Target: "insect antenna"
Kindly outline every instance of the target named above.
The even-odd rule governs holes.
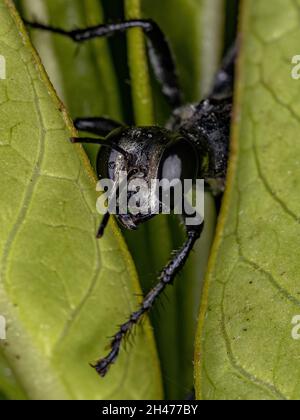
[[[107,141],[105,138],[99,139],[101,138],[97,138],[83,137],[81,138],[77,137],[73,137],[70,139],[72,143],[77,144],[95,144],[110,148],[111,149],[116,151],[121,154],[129,161],[132,159],[132,156],[118,145],[112,142]]]

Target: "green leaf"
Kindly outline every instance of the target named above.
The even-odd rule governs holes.
[[[59,35],[55,35],[36,30],[31,32],[33,40],[52,83],[74,119],[80,117],[105,116],[122,121],[122,113],[119,95],[118,85],[107,41],[103,39],[98,39],[79,45]],[[96,25],[103,21],[103,13],[99,0],[48,0],[21,0],[23,13],[28,19],[35,20],[71,29]],[[96,155],[99,147],[86,144],[85,148],[93,166],[95,166]]]
[[[299,261],[300,209],[298,193],[300,174],[299,163],[300,145],[298,139],[300,126],[299,97],[299,83],[291,78],[291,58],[299,52],[300,29],[299,24],[300,2],[279,0],[269,2],[257,0],[244,0],[243,5],[242,27],[242,43],[233,130],[232,151],[227,190],[220,223],[208,274],[199,330],[196,357],[196,375],[197,395],[199,399],[212,400],[228,399],[235,400],[300,400],[299,375],[300,367],[299,342],[292,339],[292,320],[300,311]]]
[[[8,366],[7,362],[3,356],[0,351],[0,400],[25,400],[26,398],[25,394],[9,366]]]
[[[135,344],[129,353],[123,351],[118,362],[105,379],[100,379],[88,364],[102,355],[115,328],[138,304],[135,294],[139,292],[138,282],[132,261],[115,224],[111,223],[103,241],[96,242],[95,233],[100,218],[96,213],[95,177],[81,148],[70,144],[68,138],[75,134],[67,114],[52,88],[11,1],[5,0],[0,4],[0,54],[6,57],[8,79],[0,81],[0,175],[1,179],[0,194],[1,199],[0,222],[1,227],[0,246],[0,313],[6,317],[8,340],[1,342],[1,352],[27,397],[31,399],[133,399],[161,397],[160,373],[149,322],[136,331]]]
[[[158,307],[153,310],[152,318],[160,356],[167,399],[182,399],[191,393],[193,386],[193,359],[195,331],[202,281],[215,228],[215,212],[213,200],[208,195],[206,229],[201,242],[196,248],[185,269],[176,279],[175,286],[167,291]],[[176,8],[171,0],[160,1],[156,0],[127,0],[125,4],[127,9],[127,17],[138,18],[138,17],[153,18],[161,27],[170,41],[178,67],[180,80],[183,87],[186,99],[199,101],[210,83],[216,70],[222,43],[222,9],[223,1],[217,0],[209,1],[176,1]],[[127,232],[126,238],[137,265],[144,291],[148,291],[157,282],[157,275],[170,258],[171,252],[182,244],[184,239],[184,232],[178,225],[178,220],[160,216],[140,228],[138,232]],[[153,124],[153,114],[152,95],[155,103],[154,109],[155,123],[164,124],[170,112],[155,82],[151,84],[153,96],[149,87],[149,75],[145,66],[147,58],[144,44],[141,44],[141,32],[137,29],[129,38],[130,63],[133,94],[138,124]],[[179,15],[187,25],[175,24]],[[139,115],[140,110],[144,110],[141,119]],[[202,56],[207,57],[202,62]],[[148,103],[148,110],[144,109]]]

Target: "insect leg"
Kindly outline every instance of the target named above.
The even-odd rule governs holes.
[[[75,120],[74,119],[74,124],[77,130],[79,131],[83,131],[87,132],[101,136],[106,136],[113,130],[122,126],[122,124],[113,120],[106,118],[101,117],[97,118],[79,118]]]
[[[237,42],[231,48],[225,57],[222,64],[221,68],[217,74],[214,82],[214,86],[212,90],[211,97],[220,98],[233,96],[234,79],[235,69],[235,64],[238,52],[238,47]]]
[[[162,271],[159,278],[159,283],[147,294],[142,303],[139,310],[138,310],[132,314],[127,322],[120,326],[119,331],[115,334],[111,343],[111,351],[107,356],[99,361],[93,366],[99,374],[100,376],[104,377],[113,363],[115,362],[119,354],[121,345],[125,337],[129,334],[132,329],[140,320],[144,315],[150,311],[156,301],[168,285],[173,284],[175,277],[183,267],[189,256],[193,248],[195,243],[200,237],[203,230],[204,224],[187,228],[187,240],[179,251],[177,251],[170,262]]]
[[[148,47],[150,60],[156,77],[162,87],[162,91],[168,101],[172,107],[179,107],[182,103],[182,95],[179,86],[175,63],[169,44],[164,34],[158,25],[153,20],[139,19],[124,21],[118,23],[104,24],[84,29],[72,30],[69,31],[56,27],[33,22],[24,21],[25,24],[34,29],[43,30],[69,37],[76,42],[84,42],[99,37],[106,37],[121,33],[132,28],[142,28],[148,40]]]
[[[109,221],[110,217],[110,213],[108,211],[104,216],[103,218],[97,234],[97,238],[100,239],[103,237],[104,233]]]

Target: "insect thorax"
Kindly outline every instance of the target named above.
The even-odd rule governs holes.
[[[200,167],[199,177],[204,178],[215,194],[221,193],[224,189],[229,151],[230,128],[232,105],[232,98],[224,99],[207,99],[198,104],[193,104],[182,107],[175,110],[167,126],[169,129],[178,131],[185,137],[195,144],[198,152]]]

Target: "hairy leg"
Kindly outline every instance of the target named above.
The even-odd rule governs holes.
[[[76,42],[84,42],[99,37],[108,37],[125,31],[132,28],[142,28],[148,40],[148,47],[150,60],[156,77],[162,87],[162,91],[168,101],[173,108],[182,105],[182,95],[179,86],[175,63],[173,57],[170,47],[163,33],[158,25],[152,20],[137,19],[133,20],[123,21],[118,23],[104,24],[83,29],[73,30],[67,30],[48,25],[40,24],[42,23],[24,21],[25,24],[34,29],[43,30],[69,37]]]
[[[193,248],[195,243],[200,237],[203,230],[204,224],[187,229],[187,240],[179,251],[177,251],[170,262],[162,271],[160,275],[158,284],[150,291],[144,299],[139,309],[131,315],[128,321],[121,325],[117,333],[113,337],[111,344],[111,350],[107,356],[99,361],[93,366],[99,374],[100,376],[104,377],[113,363],[115,362],[119,354],[122,343],[125,338],[136,324],[141,320],[143,316],[150,311],[154,304],[161,295],[167,286],[173,284],[175,277],[185,264]]]

